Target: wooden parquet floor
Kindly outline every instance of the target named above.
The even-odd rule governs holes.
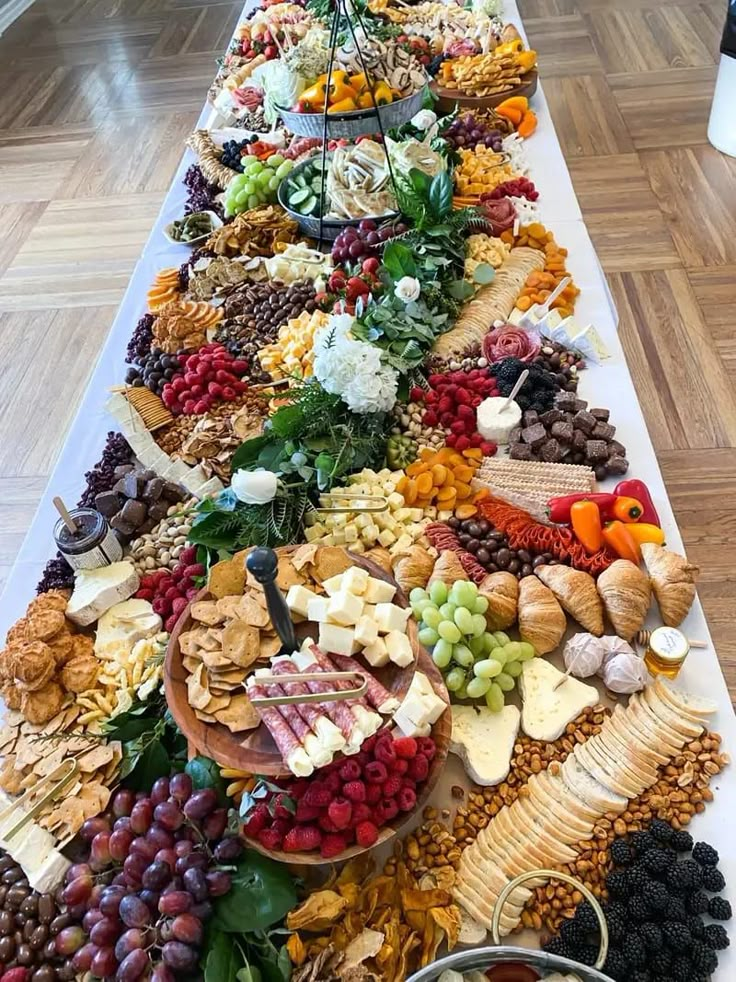
[[[616,0],[519,0],[526,28],[538,52],[545,89],[585,219],[619,309],[620,333],[689,555],[702,566],[700,593],[732,692],[736,695],[736,636],[729,621],[735,604],[736,478],[736,162],[709,147],[706,129],[724,14],[723,0]],[[106,333],[180,156],[183,141],[200,109],[215,66],[237,20],[241,0],[38,0],[0,39],[0,414],[0,584],[13,561]]]

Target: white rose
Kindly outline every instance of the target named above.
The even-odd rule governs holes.
[[[275,496],[278,485],[277,476],[272,472],[261,468],[254,471],[238,470],[232,475],[231,487],[239,501],[248,504],[264,504],[270,502]]]
[[[437,116],[432,110],[422,109],[410,121],[413,126],[423,131],[427,130],[437,122]]]
[[[403,276],[396,284],[394,290],[396,297],[406,303],[416,300],[420,296],[421,288],[420,282],[416,278],[408,276]]]

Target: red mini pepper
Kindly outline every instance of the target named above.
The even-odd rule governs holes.
[[[592,501],[598,506],[601,516],[605,517],[608,509],[612,508],[617,498],[617,494],[607,493],[577,493],[553,498],[548,501],[548,511],[550,520],[555,523],[562,524],[569,524],[571,520],[571,508],[574,503],[582,501]]]
[[[589,554],[595,553],[602,548],[602,526],[600,509],[595,502],[588,500],[581,500],[573,503],[570,509],[571,523],[572,529],[578,540]]]
[[[630,533],[627,525],[620,521],[614,521],[606,524],[602,531],[603,540],[607,547],[620,558],[628,560],[638,565],[641,559],[641,555],[639,546]]]
[[[616,495],[630,496],[636,499],[642,504],[643,510],[640,521],[646,524],[662,525],[660,520],[647,485],[642,481],[638,479],[627,479],[622,481],[616,486],[615,491]]]

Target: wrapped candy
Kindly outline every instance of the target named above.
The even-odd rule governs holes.
[[[642,690],[648,681],[648,672],[643,659],[627,645],[628,651],[620,651],[606,659],[603,667],[602,676],[605,685],[611,691],[620,694],[630,694]]]
[[[588,633],[579,633],[570,638],[565,645],[563,656],[566,671],[577,678],[586,678],[598,673],[603,665],[606,649],[603,643],[604,638],[600,638]]]

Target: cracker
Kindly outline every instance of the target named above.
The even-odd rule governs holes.
[[[208,590],[218,599],[228,596],[241,596],[244,590],[246,579],[246,573],[244,563],[234,558],[215,564],[210,570],[208,581]]]
[[[256,728],[260,723],[260,716],[253,706],[247,694],[243,693],[232,698],[227,708],[216,713],[216,721],[228,727],[231,732],[239,732]]]
[[[211,600],[209,601],[200,601],[192,604],[190,610],[193,619],[213,626],[218,624],[225,620],[226,615],[219,610],[217,601]]]
[[[245,669],[258,659],[260,651],[260,637],[258,629],[251,626],[242,621],[235,620],[222,631],[222,646],[223,654],[233,663]]]

